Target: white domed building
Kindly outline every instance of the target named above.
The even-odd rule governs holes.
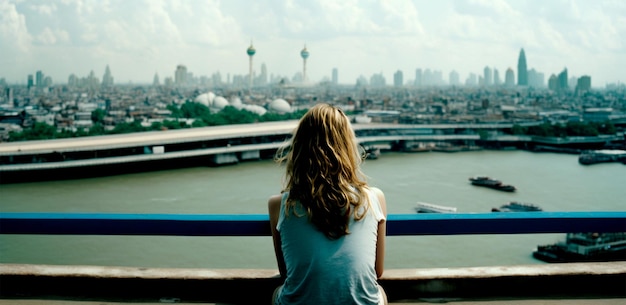
[[[287,113],[291,112],[291,105],[286,101],[283,99],[279,98],[272,101],[268,104],[268,109],[270,112],[283,113]]]
[[[205,93],[197,96],[194,101],[197,103],[199,103],[208,107],[210,107],[210,103],[209,96],[207,93]]]
[[[229,105],[229,102],[225,98],[221,96],[217,96],[213,101],[212,105],[209,107],[213,110],[217,112],[221,111],[224,108]]]
[[[267,111],[264,107],[257,105],[244,104],[242,108],[245,110],[252,112],[261,116],[265,114]]]
[[[230,105],[238,109],[240,109],[244,106],[242,101],[239,97],[235,96],[230,98]]]
[[[208,92],[207,94],[208,96],[209,102],[211,105],[216,97],[215,93],[211,92]]]

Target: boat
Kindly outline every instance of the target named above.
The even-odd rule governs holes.
[[[528,203],[525,203],[512,201],[507,204],[501,206],[497,208],[492,208],[491,212],[533,212],[542,211],[544,210],[540,207],[536,205]]]
[[[366,157],[366,159],[375,160],[379,158],[380,154],[380,148],[376,147],[369,147],[365,149]]]
[[[513,185],[503,184],[500,180],[489,178],[491,177],[483,176],[476,176],[469,178],[469,179],[473,185],[486,187],[491,188],[498,190],[510,192],[514,192],[516,189]]]
[[[613,162],[621,162],[626,164],[626,150],[614,150],[605,149],[603,150],[587,150],[582,152],[579,156],[578,160],[580,164],[585,165],[589,165],[598,163]]]
[[[454,213],[458,210],[457,209],[456,207],[452,207],[434,204],[430,203],[422,202],[417,202],[417,206],[415,209],[417,213]]]
[[[586,262],[613,261],[626,261],[626,232],[618,232],[616,233],[567,233],[565,241],[558,242],[554,244],[544,245],[539,245],[533,253],[533,257],[539,260],[551,263]]]

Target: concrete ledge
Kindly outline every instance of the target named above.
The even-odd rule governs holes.
[[[204,269],[79,266],[0,264],[0,299],[28,299],[157,302],[161,300],[178,300],[185,302],[257,303],[261,300],[269,300],[273,289],[281,283],[276,269]],[[416,269],[397,269],[387,270],[380,282],[386,290],[390,300],[416,300],[432,298],[443,299],[468,298],[476,299],[581,298],[626,298],[626,262],[609,262],[605,263],[582,263],[484,267]]]

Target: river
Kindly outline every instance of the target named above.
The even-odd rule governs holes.
[[[386,152],[377,160],[366,160],[362,167],[371,185],[378,186],[386,193],[389,214],[414,213],[415,201],[421,201],[456,207],[463,213],[486,212],[509,201],[521,201],[539,205],[546,211],[626,211],[626,166],[620,163],[609,163],[586,166],[578,164],[576,155],[519,151],[486,151],[453,153],[434,152],[424,153],[406,153]],[[0,212],[63,212],[219,214],[265,214],[267,198],[281,189],[283,169],[271,160],[261,160],[220,167],[201,167],[75,180],[0,185]],[[270,237],[199,237],[79,236],[0,235],[0,263],[13,263],[194,268],[275,268],[275,259]],[[536,245],[555,242],[564,238],[564,234],[522,234],[518,235],[408,236],[388,236],[386,268],[460,267],[538,264],[544,263],[532,258],[531,254]],[[477,175],[489,175],[517,187],[517,193],[508,193],[470,185],[468,178]]]

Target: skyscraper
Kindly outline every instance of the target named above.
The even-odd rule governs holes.
[[[543,73],[536,71],[533,67],[533,69],[528,70],[528,84],[530,87],[539,88],[545,87],[545,77]]]
[[[153,80],[153,86],[159,86],[160,84],[158,73],[155,73]]]
[[[403,72],[399,70],[397,70],[394,74],[394,86],[397,87],[401,87],[403,84]]]
[[[452,70],[449,74],[449,84],[452,86],[456,86],[460,85],[460,77],[458,72],[454,70]]]
[[[305,82],[307,81],[306,67],[306,63],[309,56],[309,52],[306,47],[306,44],[302,50],[301,50],[300,54],[303,60],[303,66],[302,81]]]
[[[266,64],[264,62],[261,66],[261,73],[259,77],[259,84],[263,86],[267,84],[268,80],[268,76]]]
[[[182,65],[178,65],[175,72],[175,77],[174,81],[176,85],[181,86],[185,84],[187,80],[187,70],[186,66]]]
[[[558,88],[560,91],[564,91],[569,89],[568,84],[568,72],[567,68],[564,68],[562,72],[558,74]]]
[[[102,86],[104,87],[108,87],[113,86],[114,80],[111,74],[111,72],[109,66],[107,65],[105,69],[105,72],[103,76],[102,82]]]
[[[522,48],[519,55],[518,62],[518,86],[527,86],[528,84],[528,77],[527,64],[524,49]]]
[[[493,70],[494,82],[492,83],[496,86],[497,86],[501,85],[501,80],[499,75],[499,71],[495,68]]]
[[[591,88],[591,77],[587,75],[584,75],[577,79],[576,93],[578,94],[582,94],[589,91]]]
[[[423,75],[422,70],[418,68],[415,73],[415,78],[414,85],[417,86],[421,86],[422,84],[422,79]]]
[[[549,77],[548,84],[548,88],[553,91],[557,91],[559,90],[558,79],[556,75],[554,74],[553,74]]]
[[[484,69],[484,85],[487,86],[491,86],[493,83],[492,70],[487,65]]]
[[[40,88],[44,86],[43,84],[44,76],[43,72],[39,70],[39,71],[36,72],[36,81],[35,83],[36,87]]]
[[[253,56],[255,55],[256,51],[254,47],[253,46],[252,41],[249,47],[246,52],[249,57],[249,66],[248,85],[248,89],[250,90],[252,86],[253,74]]]
[[[333,68],[332,71],[332,84],[337,85],[338,83],[338,70],[337,68]]]
[[[511,69],[513,68],[509,68],[506,70],[505,77],[505,86],[509,87],[513,87],[515,84],[515,75],[513,70]]]

